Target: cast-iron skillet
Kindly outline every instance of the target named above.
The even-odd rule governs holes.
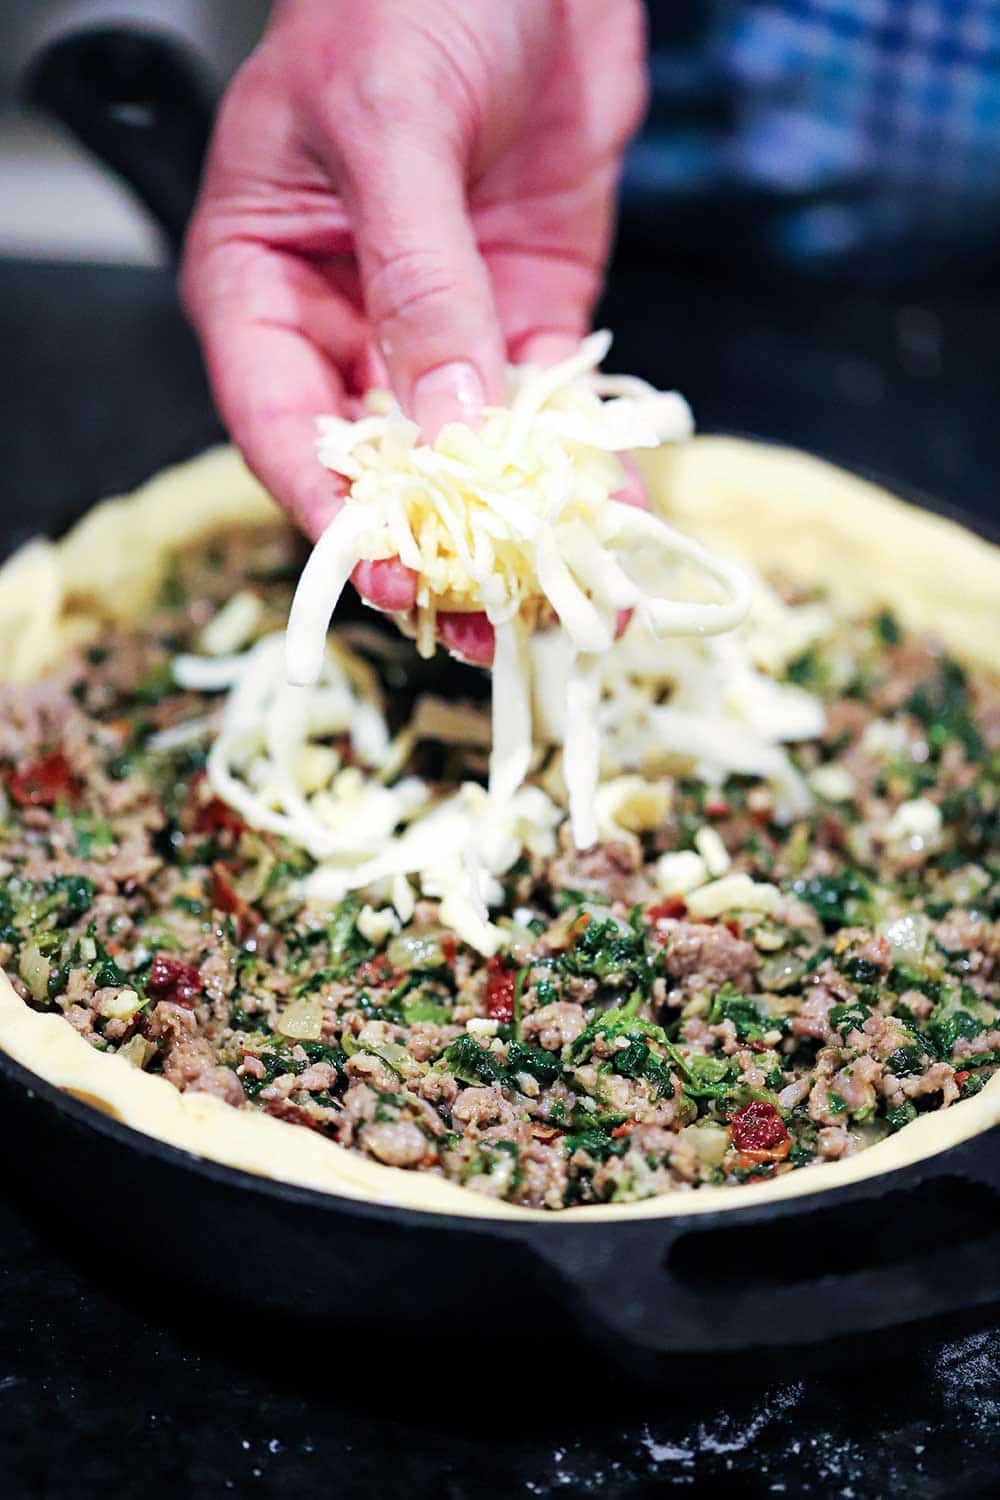
[[[155,1268],[206,1293],[342,1327],[382,1325],[397,1335],[454,1334],[472,1325],[494,1337],[524,1337],[525,1330],[581,1335],[633,1372],[682,1377],[714,1372],[751,1352],[830,1358],[872,1348],[872,1335],[923,1332],[1000,1302],[1000,1132],[996,1129],[907,1168],[803,1199],[696,1216],[616,1222],[478,1220],[354,1202],[220,1167],[133,1131],[42,1080],[0,1053],[0,1096],[8,1171],[84,1236],[127,1265]],[[178,244],[204,142],[177,97],[195,70],[163,37],[103,32],[58,44],[36,72],[36,93],[122,170]],[[136,132],[131,124],[142,112],[108,108],[123,98],[148,105],[159,128]],[[161,163],[179,141],[187,171],[165,179]],[[211,109],[195,107],[204,127]]]

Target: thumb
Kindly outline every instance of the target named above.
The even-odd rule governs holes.
[[[438,128],[417,127],[411,118],[405,125],[389,122],[341,148],[348,179],[345,190],[352,213],[365,308],[376,345],[400,403],[432,440],[442,424],[453,419],[474,423],[484,402],[502,402],[505,347],[486,265],[479,252],[466,201],[463,163],[452,141]]]

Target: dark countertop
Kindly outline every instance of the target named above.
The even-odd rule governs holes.
[[[823,1376],[748,1364],[746,1389],[684,1397],[682,1369],[675,1390],[631,1390],[601,1374],[526,1351],[517,1361],[452,1352],[425,1362],[384,1343],[362,1352],[345,1349],[334,1332],[261,1329],[254,1314],[216,1310],[138,1267],[126,1278],[96,1260],[73,1229],[48,1223],[13,1195],[0,1197],[0,1468],[8,1495],[138,1498],[157,1488],[171,1494],[301,1496],[328,1489],[355,1500],[428,1495],[453,1497],[596,1495],[625,1500],[673,1489],[708,1495],[803,1495],[860,1500],[902,1493],[917,1500],[996,1494],[1000,1486],[1000,1327],[900,1353],[880,1341],[859,1367]],[[713,286],[648,265],[617,268],[604,317],[619,333],[614,364],[684,388],[705,428],[734,429],[810,447],[996,523],[1000,426],[996,418],[995,352],[1000,343],[1000,293],[887,300],[817,291],[782,297]],[[174,306],[169,276],[153,271],[0,264],[0,341],[8,377],[0,394],[0,460],[6,477],[3,544],[59,524],[102,495],[129,487],[163,464],[190,455],[218,436],[193,345]]]

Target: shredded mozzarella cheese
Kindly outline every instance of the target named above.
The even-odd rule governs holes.
[[[765,882],[757,882],[744,873],[732,873],[715,880],[689,893],[684,899],[688,911],[694,918],[712,918],[732,910],[742,910],[772,913],[780,903],[780,891],[775,885]]]
[[[693,851],[672,851],[661,855],[656,865],[655,878],[657,887],[661,893],[667,896],[684,896],[689,892],[697,889],[707,882],[708,872],[702,858]]]
[[[351,481],[346,503],[319,540],[303,573],[293,602],[287,634],[288,677],[295,684],[312,684],[321,672],[326,629],[343,587],[357,561],[397,556],[417,573],[416,640],[425,655],[434,650],[435,619],[439,610],[483,610],[495,629],[489,821],[496,818],[527,777],[532,755],[531,669],[526,632],[554,614],[576,657],[565,684],[565,772],[574,840],[580,848],[591,846],[599,835],[594,805],[599,769],[600,658],[612,647],[617,611],[630,607],[653,635],[708,635],[732,629],[748,611],[751,585],[743,570],[645,511],[612,502],[624,479],[617,453],[688,437],[692,426],[687,404],[675,393],[660,393],[641,381],[596,372],[611,343],[607,332],[587,338],[574,356],[548,370],[526,365],[508,368],[508,405],[485,410],[479,430],[449,423],[431,445],[381,392],[370,402],[371,414],[353,422],[336,416],[320,418],[320,461]],[[722,599],[672,597],[679,565],[707,576]]]

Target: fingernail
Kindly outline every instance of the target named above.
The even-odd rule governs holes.
[[[455,361],[437,367],[427,372],[418,379],[413,390],[413,414],[427,441],[433,441],[444,424],[459,420],[471,426],[478,422],[484,399],[484,388],[478,371],[472,364],[464,361]]]

